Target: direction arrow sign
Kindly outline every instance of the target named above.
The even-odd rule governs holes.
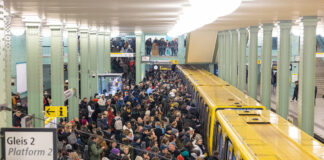
[[[3,159],[8,160],[57,160],[56,138],[57,134],[56,134],[56,128],[3,128],[2,127],[1,132],[3,136],[1,140],[2,142],[2,155]]]
[[[67,107],[65,106],[46,106],[45,109],[45,116],[49,118],[56,117],[67,117]]]

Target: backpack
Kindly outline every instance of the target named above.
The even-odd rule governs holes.
[[[70,135],[66,138],[68,138],[68,143],[71,144],[76,144],[77,142],[77,138],[74,131],[72,131]]]
[[[116,119],[114,126],[116,130],[122,130],[123,126],[122,122],[121,117],[115,118],[115,121]]]

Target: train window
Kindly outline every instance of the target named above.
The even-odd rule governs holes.
[[[212,151],[216,150],[217,149],[216,145],[217,147],[218,138],[217,134],[218,135],[217,121],[216,123],[215,121],[214,125],[213,130],[214,128],[213,134],[213,138]]]
[[[219,136],[218,137],[219,139],[217,148],[219,149],[217,149],[219,152],[219,159],[223,159],[223,138],[222,129],[220,128]]]
[[[232,160],[234,152],[234,150],[233,146],[231,142],[228,138],[226,138],[226,142],[225,146],[226,150],[226,160]]]

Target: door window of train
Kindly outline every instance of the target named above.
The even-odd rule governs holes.
[[[219,150],[219,159],[223,159],[223,136],[222,129],[219,134],[219,137],[218,146],[217,146]]]
[[[218,137],[218,133],[217,122],[214,122],[214,128],[213,126],[214,132],[213,130],[213,135],[216,135],[212,137],[215,137],[213,138],[212,147],[213,152],[216,148],[217,149],[216,145],[217,147]]]
[[[231,141],[227,138],[226,139],[226,151],[225,149],[226,153],[226,160],[236,160],[236,158],[234,154],[234,149]]]

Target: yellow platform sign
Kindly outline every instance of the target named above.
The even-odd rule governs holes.
[[[67,107],[65,106],[46,106],[45,109],[45,116],[48,117],[67,117]]]

